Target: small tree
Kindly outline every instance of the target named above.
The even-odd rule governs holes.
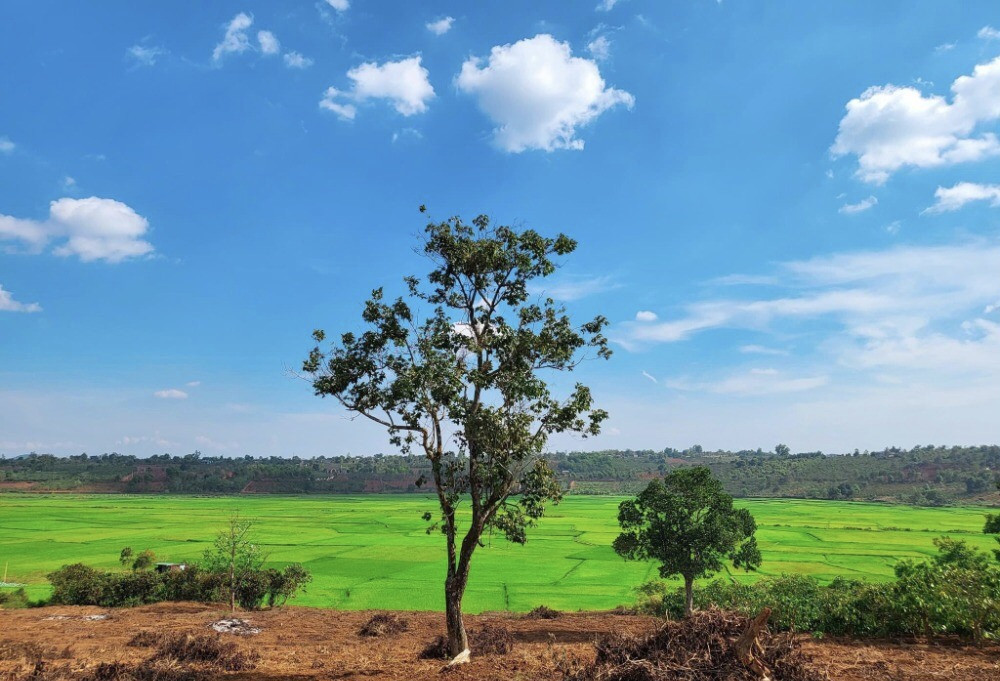
[[[786,457],[790,455],[790,449],[788,445],[784,444],[777,444],[774,449],[776,455],[780,457]]]
[[[128,566],[132,563],[133,559],[133,549],[130,547],[125,547],[120,551],[119,561],[123,567]]]
[[[688,617],[693,611],[693,584],[695,579],[712,574],[723,568],[725,559],[729,559],[736,568],[754,570],[762,563],[755,537],[756,523],[748,510],[734,508],[733,501],[707,467],[678,468],[660,480],[654,480],[633,500],[620,503],[618,520],[623,531],[615,540],[613,546],[616,552],[628,560],[656,560],[660,562],[659,574],[663,579],[679,574],[685,582],[685,613]]]
[[[147,570],[153,566],[156,560],[156,556],[154,552],[148,548],[136,555],[132,565],[132,571],[138,571]]]
[[[409,300],[384,301],[382,288],[374,290],[362,316],[368,328],[360,335],[345,333],[329,353],[320,348],[326,334],[314,331],[316,345],[303,365],[317,395],[334,397],[344,408],[386,428],[391,442],[407,454],[415,447],[429,459],[440,512],[437,523],[446,537],[447,559],[445,598],[449,653],[455,657],[469,649],[460,607],[469,576],[472,555],[486,532],[496,529],[512,542],[525,543],[527,527],[543,514],[545,501],[559,501],[560,488],[541,454],[550,434],[565,432],[596,434],[608,414],[594,407],[589,389],[578,382],[563,400],[553,395],[543,376],[545,371],[560,372],[574,370],[588,347],[601,357],[611,356],[602,330],[607,322],[602,316],[577,327],[551,298],[532,299],[529,286],[556,271],[552,258],[573,252],[577,243],[564,235],[548,239],[534,231],[494,225],[487,216],[479,216],[468,226],[457,217],[427,225],[423,251],[434,265],[424,282],[408,276]],[[422,319],[410,303],[429,307]],[[468,503],[469,513],[460,517],[459,506]]]
[[[241,582],[249,575],[260,572],[265,559],[258,545],[253,542],[251,533],[253,522],[235,513],[229,519],[227,526],[218,534],[212,549],[207,550],[204,557],[205,567],[211,572],[223,573],[226,578],[226,590],[229,596],[231,611],[235,612]]]

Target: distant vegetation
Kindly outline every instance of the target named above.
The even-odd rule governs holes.
[[[841,500],[881,500],[927,506],[941,506],[956,503],[1000,503],[993,481],[1000,466],[1000,446],[952,447],[926,445],[907,450],[897,448],[830,456],[819,452],[790,454],[760,451],[704,451],[697,446],[684,450],[619,450],[547,453],[546,458],[564,489],[577,494],[634,494],[644,488],[652,478],[681,465],[707,465],[729,493],[737,497],[787,497]],[[183,456],[162,455],[145,458],[116,454],[63,458],[38,453],[12,459],[0,458],[0,490],[14,490],[198,494],[419,492],[419,476],[430,477],[430,464],[423,455],[330,456],[307,459],[298,458],[208,457],[196,453]]]

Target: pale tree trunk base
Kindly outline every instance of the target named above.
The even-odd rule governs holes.
[[[765,607],[750,623],[747,628],[739,637],[735,645],[737,655],[741,662],[760,676],[763,681],[770,681],[771,670],[761,661],[764,653],[759,637],[762,632],[771,613],[771,608]]]
[[[451,667],[463,664],[469,663],[471,659],[471,651],[467,648],[466,648],[447,663],[446,667]]]

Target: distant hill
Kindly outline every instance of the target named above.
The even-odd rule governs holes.
[[[565,488],[573,494],[610,494],[635,493],[652,479],[677,466],[708,465],[735,497],[787,497],[850,500],[878,500],[925,505],[943,505],[953,503],[1000,504],[996,483],[1000,462],[1000,446],[950,447],[928,445],[907,450],[895,448],[838,455],[760,451],[705,451],[696,446],[687,450],[614,450],[590,452],[554,452],[546,455]],[[197,452],[184,456],[163,455],[144,458],[118,454],[62,457],[36,453],[11,459],[0,458],[0,491],[52,491],[197,494],[390,493],[419,492],[418,478],[429,473],[428,461],[419,456],[386,455],[301,458],[206,457]]]

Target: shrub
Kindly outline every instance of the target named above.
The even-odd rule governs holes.
[[[984,553],[951,539],[938,539],[938,555],[925,562],[903,561],[896,565],[897,580],[889,584],[837,578],[827,586],[808,576],[790,575],[761,580],[751,586],[718,579],[695,591],[694,600],[698,609],[719,608],[751,617],[766,606],[773,608],[769,624],[774,630],[798,630],[838,635],[873,636],[958,634],[978,641],[990,635],[1000,634],[1000,568]],[[683,616],[683,590],[655,580],[640,586],[639,610],[671,619]]]
[[[525,619],[545,619],[547,620],[560,618],[563,614],[561,612],[550,608],[544,605],[540,605],[524,615]]]
[[[47,577],[53,588],[51,599],[52,604],[75,605],[99,605],[105,593],[106,583],[106,574],[85,565],[78,563],[65,566],[51,573]]]

